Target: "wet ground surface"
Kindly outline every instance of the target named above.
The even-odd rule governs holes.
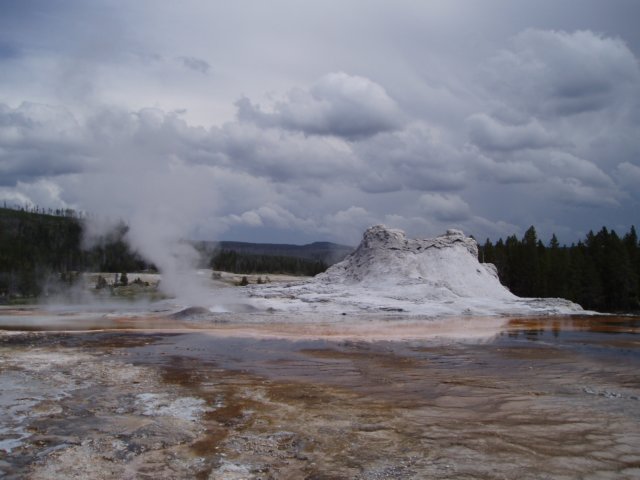
[[[154,324],[162,330],[148,330],[150,319],[117,317],[118,329],[83,331],[7,331],[0,336],[0,474],[8,478],[118,478],[286,479],[563,478],[640,478],[640,319],[636,317],[542,317],[530,319],[447,319],[443,321],[383,319],[369,323],[342,319],[325,324],[247,323],[230,317],[216,325]]]

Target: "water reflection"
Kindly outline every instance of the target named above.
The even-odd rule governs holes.
[[[635,334],[640,333],[640,317],[636,316],[565,316],[559,317],[540,317],[516,318],[509,320],[505,329],[513,336],[525,335],[528,339],[533,340],[549,332],[556,338],[562,335],[570,335],[575,332],[588,332],[610,334]]]
[[[20,398],[6,397],[7,413],[25,404],[25,396],[35,404],[23,418],[13,418],[7,426],[32,435],[26,439],[5,432],[6,439],[23,441],[0,466],[10,478],[78,478],[124,478],[130,476],[189,478],[635,478],[640,474],[640,348],[637,317],[444,318],[438,319],[385,317],[337,318],[303,318],[237,316],[215,317],[217,322],[156,320],[152,317],[108,317],[114,327],[91,331],[16,333],[0,338],[0,380],[21,391]],[[189,422],[177,414],[185,405],[204,409],[197,422]],[[43,391],[53,382],[60,391],[55,397]],[[83,325],[80,318],[67,324]]]

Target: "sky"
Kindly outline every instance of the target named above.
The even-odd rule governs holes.
[[[456,227],[480,240],[522,234],[532,224],[545,244],[554,232],[563,243],[575,242],[605,225],[623,235],[633,225],[640,226],[640,28],[640,1],[618,0],[358,1],[220,1],[25,0],[0,2],[0,202],[82,210],[104,220],[96,232],[118,218],[138,227],[130,242],[143,251],[149,235],[172,242],[178,237],[300,244],[323,240],[356,245],[366,227],[380,223],[405,230],[410,237],[430,237]]]

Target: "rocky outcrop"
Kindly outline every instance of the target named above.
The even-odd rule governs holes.
[[[430,316],[449,315],[536,315],[584,313],[580,306],[563,299],[526,299],[517,297],[501,284],[495,266],[478,262],[478,247],[474,239],[466,236],[460,230],[449,230],[443,235],[434,238],[418,239],[407,239],[403,231],[376,225],[366,230],[358,248],[343,260],[309,281],[286,285],[255,286],[251,291],[254,298],[260,297],[266,300],[263,308],[326,312],[395,312]]]
[[[435,238],[419,239],[407,239],[404,232],[401,230],[388,228],[383,225],[378,225],[368,228],[363,235],[363,240],[356,251],[372,250],[371,251],[388,249],[389,250],[418,252],[425,251],[431,248],[445,248],[457,245],[463,245],[473,256],[477,257],[478,253],[477,244],[474,239],[470,237],[466,237],[462,231],[454,229],[447,230],[446,234]]]
[[[324,273],[315,278],[319,281],[329,283],[356,284],[364,284],[371,287],[393,288],[393,286],[422,285],[434,295],[437,291],[446,297],[450,295],[468,297],[479,296],[504,299],[514,297],[499,281],[494,265],[478,263],[478,246],[473,238],[467,237],[459,230],[448,230],[446,234],[434,238],[420,239],[408,239],[402,230],[390,229],[382,225],[376,225],[366,230],[358,248],[341,262],[333,266]]]

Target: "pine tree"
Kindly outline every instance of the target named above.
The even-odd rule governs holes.
[[[561,247],[555,234],[553,234],[549,243],[549,247],[547,251],[547,258],[545,275],[546,279],[546,295],[553,297],[568,298],[570,295],[568,286],[569,278],[569,270],[567,250],[566,247]]]

